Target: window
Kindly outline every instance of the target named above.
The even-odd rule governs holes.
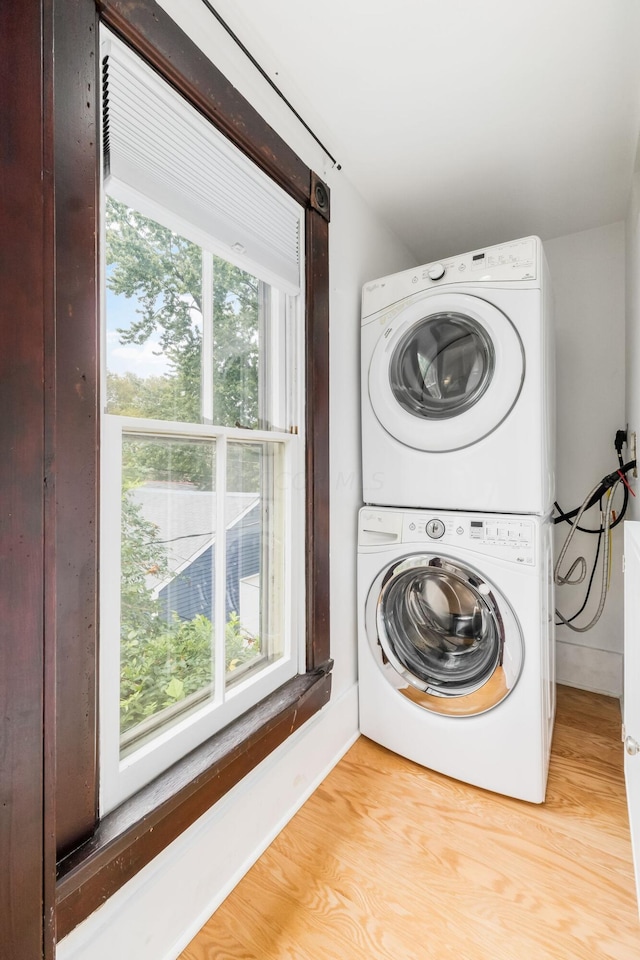
[[[299,576],[304,554],[304,437],[301,398],[304,349],[300,264],[303,211],[107,30],[103,44],[104,259],[102,440],[101,445],[101,812],[109,810],[297,673],[305,654],[297,640],[304,617],[304,584]]]

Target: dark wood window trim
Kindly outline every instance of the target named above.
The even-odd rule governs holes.
[[[331,685],[329,646],[328,238],[329,196],[327,189],[153,0],[53,0],[56,53],[53,81],[56,225],[56,311],[49,328],[55,335],[54,416],[50,416],[55,510],[50,511],[49,526],[55,545],[55,611],[48,641],[57,638],[56,833],[60,856],[56,892],[56,938],[61,939],[163,849],[329,700]],[[98,415],[97,402],[96,218],[97,214],[97,119],[99,106],[97,15],[306,209],[307,459],[307,673],[297,676],[100,821],[97,814],[96,631],[96,551]]]
[[[50,157],[40,111],[47,80],[47,67],[42,56],[42,44],[48,28],[38,4],[0,4],[0,221],[2,225],[0,335],[0,386],[2,453],[0,460],[0,745],[0,843],[3,865],[0,874],[0,952],[7,957],[38,957],[45,954],[44,942],[49,939],[42,905],[51,906],[51,886],[43,883],[43,864],[51,869],[50,838],[41,830],[44,816],[45,760],[43,745],[44,690],[43,603],[45,550],[43,478],[46,458],[43,394],[45,332],[44,317],[52,312],[50,181],[43,169]]]
[[[56,906],[57,937],[61,938],[150,861],[327,702],[330,695],[331,677],[320,670],[295,678],[214,738],[200,747],[162,776],[100,821],[91,839],[64,860],[57,885]]]

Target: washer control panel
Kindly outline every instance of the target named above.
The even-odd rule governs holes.
[[[413,544],[421,542],[426,543],[432,541],[478,552],[522,564],[531,565],[535,564],[536,548],[536,533],[534,521],[525,517],[486,515],[433,514],[425,511],[413,513],[409,511],[403,515],[402,541]]]
[[[523,546],[528,546],[532,541],[532,526],[531,521],[515,521],[510,518],[503,517],[496,519],[470,520],[469,535],[471,540],[480,540],[485,543],[518,543]]]

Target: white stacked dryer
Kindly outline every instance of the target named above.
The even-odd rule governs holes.
[[[555,704],[552,544],[551,512],[554,496],[554,386],[552,302],[546,262],[540,239],[529,237],[366,283],[362,301],[362,412],[363,508],[360,513],[358,568],[360,724],[364,734],[418,763],[478,786],[537,803],[544,799]]]
[[[389,276],[367,284],[363,287],[361,347],[363,500],[367,504],[543,514],[552,509],[554,484],[554,375],[551,320],[551,293],[545,256],[539,238],[531,237]]]

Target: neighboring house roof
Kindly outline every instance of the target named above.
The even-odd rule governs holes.
[[[148,585],[162,602],[167,620],[175,615],[188,621],[199,614],[212,618],[215,593],[216,494],[179,484],[154,483],[140,486],[130,491],[145,518],[158,527],[158,540],[166,545],[170,575],[161,579],[149,574]],[[226,587],[225,608],[226,616],[233,612],[239,613],[240,580],[259,574],[261,547],[261,519],[260,502],[255,493],[227,493],[225,497],[226,549]]]
[[[164,545],[171,578],[176,575],[210,544],[215,535],[217,518],[217,496],[215,492],[201,490],[190,484],[161,482],[148,482],[130,490],[129,496],[140,505],[142,516],[157,527],[158,541]],[[228,529],[257,499],[257,493],[226,493],[224,504],[225,525]],[[157,589],[167,580],[149,574],[147,585],[152,589]]]

